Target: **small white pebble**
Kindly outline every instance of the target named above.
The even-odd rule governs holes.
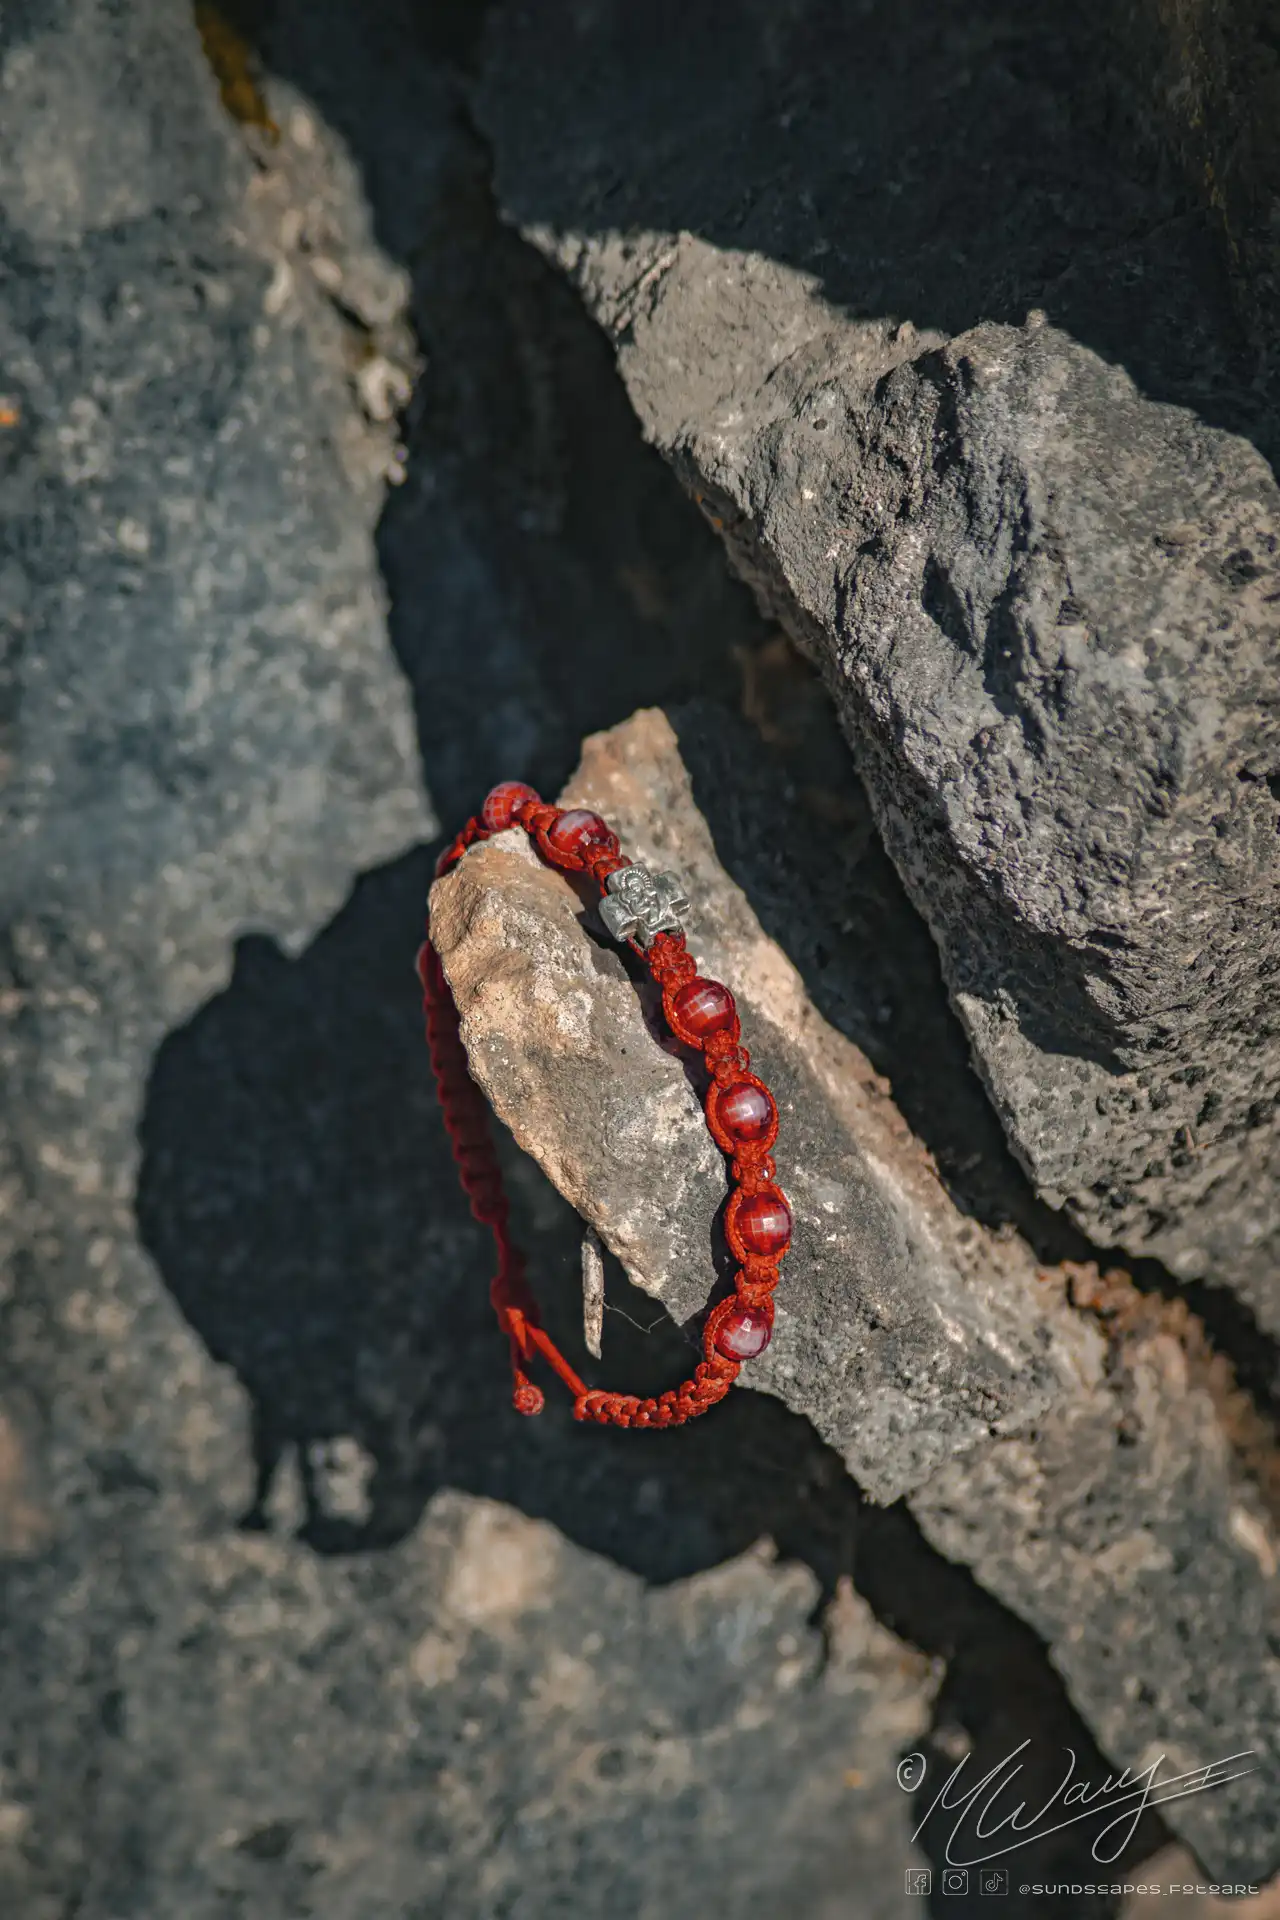
[[[342,270],[336,261],[327,255],[316,254],[311,257],[310,264],[312,273],[317,282],[328,292],[337,293],[341,289],[343,282]]]
[[[275,263],[272,279],[265,294],[263,304],[265,313],[273,317],[278,316],[285,307],[293,286],[293,274],[288,262],[282,257],[278,257]]]
[[[379,423],[390,421],[406,404],[412,392],[412,384],[407,372],[384,355],[375,354],[363,363],[356,375],[355,383],[362,407],[370,420]]]
[[[150,533],[146,526],[136,519],[125,517],[118,523],[116,531],[118,544],[127,552],[140,556],[146,555],[150,549]]]

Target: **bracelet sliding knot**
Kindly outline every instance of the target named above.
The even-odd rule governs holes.
[[[482,1095],[470,1075],[452,994],[428,932],[416,966],[423,989],[427,1037],[445,1124],[473,1216],[492,1230],[499,1258],[489,1297],[510,1349],[515,1410],[530,1415],[540,1412],[545,1399],[526,1371],[538,1354],[572,1392],[576,1419],[624,1427],[661,1428],[685,1423],[724,1399],[744,1362],[762,1353],[772,1337],[778,1264],[790,1245],[793,1221],[789,1205],[775,1179],[776,1104],[742,1047],[736,1001],[727,986],[699,974],[680,922],[690,905],[677,875],[652,872],[622,855],[618,838],[601,817],[588,809],[551,807],[523,782],[503,782],[490,791],[478,816],[470,820],[437,860],[436,877],[447,874],[473,844],[518,824],[550,866],[590,877],[601,890],[600,917],[610,935],[640,952],[662,993],[664,1016],[674,1038],[702,1054],[709,1071],[704,1107],[709,1132],[728,1160],[733,1189],[724,1213],[725,1242],[738,1265],[732,1294],[713,1305],[702,1327],[703,1358],[690,1379],[652,1399],[587,1387],[542,1328],[521,1255],[509,1237],[509,1213]]]

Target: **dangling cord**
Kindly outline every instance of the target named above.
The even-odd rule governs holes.
[[[521,1252],[510,1239],[508,1206],[484,1099],[469,1072],[456,1005],[429,931],[416,962],[423,990],[428,1045],[447,1132],[473,1216],[493,1232],[498,1260],[489,1296],[510,1348],[515,1410],[530,1415],[541,1412],[545,1397],[527,1374],[535,1351],[551,1366],[573,1395],[575,1418],[626,1427],[664,1427],[686,1423],[725,1397],[745,1360],[763,1351],[771,1336],[779,1261],[790,1242],[791,1217],[770,1152],[777,1133],[777,1108],[739,1043],[740,1026],[732,994],[719,983],[700,977],[681,932],[658,932],[646,949],[630,940],[662,990],[665,1019],[676,1038],[704,1053],[712,1076],[704,1105],[711,1135],[729,1158],[734,1190],[725,1213],[726,1240],[739,1265],[734,1294],[716,1304],[703,1326],[703,1358],[688,1381],[652,1399],[588,1388],[542,1328]],[[552,808],[522,783],[508,782],[497,787],[436,863],[437,878],[448,872],[474,843],[518,823],[529,833],[543,858],[562,870],[587,872],[605,894],[609,876],[628,865],[610,828],[593,812]]]

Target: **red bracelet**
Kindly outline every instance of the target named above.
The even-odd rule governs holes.
[[[474,1217],[494,1233],[499,1259],[489,1296],[510,1345],[515,1408],[526,1415],[540,1412],[545,1400],[525,1371],[538,1351],[573,1392],[575,1418],[622,1426],[661,1427],[683,1424],[724,1398],[745,1361],[760,1354],[771,1339],[779,1262],[791,1241],[792,1217],[770,1153],[777,1135],[777,1108],[766,1086],[750,1069],[733,996],[725,986],[699,976],[677,916],[688,907],[674,874],[652,874],[620,855],[618,838],[595,812],[548,806],[527,784],[500,783],[436,863],[437,878],[450,870],[470,845],[517,824],[526,830],[545,861],[565,871],[588,873],[601,889],[601,916],[609,932],[643,958],[662,991],[665,1020],[676,1038],[703,1053],[712,1075],[704,1103],[708,1129],[729,1162],[734,1187],[725,1214],[725,1239],[738,1264],[734,1293],[711,1309],[703,1328],[703,1359],[686,1382],[652,1399],[588,1388],[542,1328],[525,1275],[525,1260],[508,1235],[509,1212],[482,1094],[469,1074],[453,997],[429,935],[418,955],[430,1051],[447,1131]]]

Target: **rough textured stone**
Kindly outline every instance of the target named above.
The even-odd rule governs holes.
[[[548,1420],[535,1440],[504,1418],[479,1239],[458,1195],[430,1089],[412,961],[427,882],[432,815],[420,788],[406,686],[389,641],[373,530],[398,432],[362,375],[378,355],[402,371],[407,275],[376,247],[350,152],[299,87],[269,81],[252,165],[221,108],[186,5],[158,0],[124,9],[77,0],[0,14],[0,617],[7,681],[1,1005],[5,1157],[0,1228],[0,1912],[20,1920],[255,1913],[389,1920],[582,1912],[758,1914],[760,1899],[838,1914],[852,1885],[875,1915],[900,1912],[911,1812],[893,1777],[899,1751],[926,1732],[939,1668],[872,1619],[802,1513],[824,1475],[853,1533],[843,1478],[798,1421],[756,1428],[769,1464],[686,1451],[680,1466],[593,1453]],[[308,4],[293,24],[300,59],[314,34],[382,119],[402,86],[396,193],[421,190],[436,219],[421,277],[460,342],[448,365],[469,435],[429,448],[406,487],[418,697],[446,798],[538,745],[552,761],[580,723],[533,655],[538,612],[568,578],[611,641],[648,630],[613,569],[667,543],[694,623],[733,603],[718,556],[633,436],[622,395],[613,397],[627,532],[614,551],[518,524],[542,486],[543,395],[536,297],[511,292],[502,235],[451,198],[472,160],[449,83],[403,55],[378,66],[367,8],[343,18]],[[492,318],[469,247],[508,293],[525,383],[493,379]],[[479,725],[465,633],[506,649],[508,700]],[[494,444],[527,459],[505,492],[493,483]],[[555,1200],[526,1176],[527,1214],[557,1223]]]
[[[1190,1920],[1232,1920],[1240,1905],[1223,1888],[1212,1891],[1187,1849],[1175,1844],[1165,1848],[1144,1864],[1138,1881],[1144,1890],[1127,1896],[1120,1909],[1120,1920],[1159,1920],[1170,1899],[1174,1899]],[[1249,1910],[1256,1920],[1273,1920],[1280,1911],[1280,1882],[1273,1880],[1249,1898]]]
[[[700,495],[763,601],[825,669],[893,858],[937,939],[950,989],[1010,1141],[1041,1192],[1100,1242],[1158,1254],[1177,1274],[1232,1284],[1271,1327],[1280,1327],[1280,1129],[1275,996],[1280,829],[1275,650],[1280,588],[1280,493],[1259,447],[1275,445],[1274,386],[1232,330],[1226,284],[1190,210],[1119,145],[1105,106],[1125,92],[1104,61],[1106,11],[983,7],[960,23],[943,7],[844,9],[815,0],[725,46],[707,26],[670,66],[662,33],[620,5],[580,13],[545,0],[496,15],[479,109],[495,141],[503,206],[570,276],[609,337],[645,430]],[[708,129],[709,71],[722,60]]]
[[[210,923],[210,905],[299,941],[340,903],[353,867],[406,846],[429,818],[417,790],[409,703],[385,648],[382,596],[371,540],[386,452],[371,457],[336,354],[315,351],[325,332],[325,304],[288,275],[256,210],[253,177],[209,85],[192,24],[179,10],[155,7],[136,36],[91,0],[39,19],[6,14],[3,86],[29,106],[6,116],[5,296],[0,312],[0,363],[12,423],[0,433],[0,614],[7,641],[4,909],[20,975],[37,956],[68,972],[82,959],[102,975],[132,959],[166,981],[150,1014],[174,1019],[226,976],[226,939]],[[70,1062],[98,1008],[70,1002],[49,1017]],[[92,944],[106,902],[120,921],[107,952]],[[47,150],[70,120],[79,139],[50,167]],[[145,65],[158,121],[133,82]],[[221,743],[234,734],[235,761],[220,765]],[[56,956],[41,923],[56,923]]]
[[[1167,1751],[1172,1772],[1255,1748],[1257,1773],[1169,1808],[1167,1817],[1219,1874],[1263,1876],[1274,1869],[1275,1732],[1280,1714],[1280,1669],[1269,1637],[1278,1573],[1266,1469],[1242,1447],[1220,1379],[1197,1362],[1187,1316],[1129,1307],[1101,1346],[1061,1274],[1044,1273],[1012,1235],[999,1246],[958,1213],[854,1048],[820,1020],[793,969],[719,865],[666,719],[650,712],[590,742],[562,801],[602,811],[635,858],[680,872],[693,902],[689,939],[701,967],[739,995],[748,1044],[780,1100],[779,1173],[797,1212],[796,1246],[784,1265],[776,1340],[748,1380],[804,1412],[876,1493],[907,1493],[927,1536],[1036,1626],[1104,1748],[1116,1763],[1136,1767]],[[473,849],[432,891],[433,934],[457,999],[472,1069],[501,1117],[625,1263],[631,1279],[683,1319],[713,1291],[709,1246],[725,1179],[700,1139],[701,1115],[684,1067],[576,888],[509,833]],[[1022,1370],[1038,1342],[1045,1358],[1028,1379],[1038,1405],[1016,1396],[989,1356]],[[984,1429],[958,1373],[997,1383]]]
[[[221,35],[227,128],[178,0],[102,8],[16,3],[0,16],[0,169],[16,215],[1,232],[6,365],[53,366],[52,408],[131,369],[137,384],[107,410],[108,469],[63,491],[60,443],[28,405],[14,509],[47,563],[7,661],[32,718],[5,742],[27,807],[29,749],[86,805],[48,801],[4,877],[19,931],[5,954],[4,1104],[18,1154],[6,1186],[0,1353],[0,1912],[27,1920],[313,1913],[319,1920],[534,1919],[564,1911],[752,1914],[901,1913],[913,1810],[891,1781],[902,1745],[983,1771],[1022,1742],[1042,1797],[1068,1744],[1094,1780],[1105,1766],[1032,1632],[925,1542],[904,1507],[870,1508],[808,1425],[768,1395],[741,1394],[670,1447],[582,1434],[556,1405],[531,1427],[509,1413],[485,1290],[488,1251],[457,1190],[430,1087],[412,970],[434,845],[370,870],[425,823],[392,655],[408,675],[433,803],[448,822],[512,770],[554,792],[589,730],[697,687],[789,730],[795,681],[658,456],[643,446],[606,350],[566,287],[494,214],[485,159],[443,56],[466,51],[465,9],[325,0],[228,5],[256,22],[266,69]],[[955,1179],[1017,1212],[1020,1192],[946,1012],[930,944],[876,845],[838,737],[825,723],[778,753],[826,850],[808,884],[835,903],[805,963],[816,994],[927,1100]],[[509,1183],[540,1281],[577,1274],[576,1219],[517,1155]],[[679,1335],[609,1315],[608,1355],[632,1379],[673,1377]],[[795,868],[752,826],[753,903],[788,915]],[[1088,1854],[1070,1829],[1025,1856],[1037,1880],[1084,1878]],[[729,816],[756,822],[773,750],[751,733],[753,779],[722,782]],[[416,359],[402,305],[409,281],[428,369],[407,422],[381,418]],[[108,545],[116,503],[135,522],[149,500],[166,543],[124,529],[118,607]],[[77,723],[97,758],[91,792],[66,775]],[[386,472],[399,479],[378,525],[390,650],[370,533]],[[83,581],[102,620],[67,626]],[[1042,1910],[1012,1892],[1009,1920]]]
[[[943,1460],[995,1432],[1020,1427],[1101,1370],[1104,1348],[1093,1330],[1052,1303],[1025,1244],[981,1230],[958,1212],[860,1051],[817,1015],[798,974],[720,867],[665,716],[651,711],[592,743],[566,798],[621,824],[629,851],[653,869],[678,871],[692,901],[688,924],[701,970],[735,992],[753,1061],[779,1102],[778,1173],[797,1220],[773,1342],[751,1377],[810,1417],[874,1498],[890,1501],[918,1484]],[[488,1096],[517,1139],[610,1247],[633,1278],[683,1323],[702,1313],[715,1274],[718,1216],[729,1191],[723,1158],[708,1135],[700,1100],[677,1044],[655,1045],[661,1003],[650,981],[643,996],[593,913],[598,941],[586,936],[579,894],[514,830],[496,837],[432,890],[431,929],[461,1012],[463,1037]]]

